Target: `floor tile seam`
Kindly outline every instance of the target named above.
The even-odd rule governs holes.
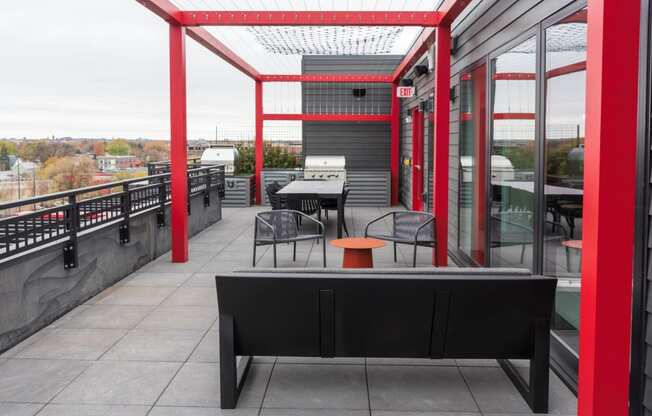
[[[464,374],[459,366],[456,367],[458,374],[459,374],[475,404],[478,412],[483,413],[483,411],[478,401],[478,400],[472,390],[468,381],[464,375]]]
[[[178,367],[172,376],[161,390],[152,404],[146,415],[147,416],[150,414],[153,409],[154,409],[161,398],[170,386],[180,372],[183,367],[184,367],[184,363],[176,363],[180,365]]]
[[[219,318],[219,314],[208,327],[204,332],[204,333],[199,341],[194,347],[190,353],[188,354],[183,363],[183,366],[188,363],[190,359],[195,352],[206,337]]]
[[[95,361],[84,361],[89,363],[89,365],[84,369],[76,376],[72,378],[69,382],[58,391],[49,399],[45,405],[45,407],[49,405],[64,391],[71,385],[85,374],[92,367],[94,362],[97,362]]]
[[[367,402],[368,406],[369,416],[372,416],[371,403],[371,398],[369,382],[369,378],[367,368],[367,359],[365,356],[364,363],[364,367],[365,381],[367,396]]]

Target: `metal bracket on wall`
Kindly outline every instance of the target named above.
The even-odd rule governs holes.
[[[164,208],[160,208],[162,209],[157,210],[157,225],[160,227],[164,227],[165,225],[165,212]]]
[[[204,193],[204,197],[203,199],[205,208],[210,206],[210,191],[208,188]]]
[[[129,222],[125,221],[120,224],[119,229],[119,240],[121,244],[129,243],[130,239],[130,233]]]
[[[77,253],[77,242],[75,237],[69,241],[65,243],[63,247],[63,251],[64,269],[69,269],[77,267],[78,260]]]

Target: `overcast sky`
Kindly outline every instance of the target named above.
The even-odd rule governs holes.
[[[167,24],[134,0],[20,0],[16,1],[0,1],[0,129],[0,137],[30,137],[61,136],[88,137],[169,138],[169,122],[168,37]],[[214,137],[216,124],[240,128],[253,123],[253,82],[188,38],[187,49],[189,138]]]

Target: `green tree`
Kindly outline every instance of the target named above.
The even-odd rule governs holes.
[[[1,143],[0,148],[0,170],[10,170],[11,168],[10,160],[9,155],[9,151],[7,146]]]
[[[124,139],[112,139],[106,146],[106,152],[111,155],[118,156],[123,156],[128,155],[130,151],[130,147],[128,141]]]

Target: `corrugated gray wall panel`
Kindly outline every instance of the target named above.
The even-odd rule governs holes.
[[[292,180],[298,180],[303,179],[304,175],[302,170],[279,170],[272,169],[268,170],[263,170],[261,174],[261,181],[263,185],[262,193],[263,197],[263,205],[269,205],[269,201],[265,191],[266,187],[274,182],[277,182],[281,185],[285,185]]]
[[[255,186],[254,175],[248,175],[250,176],[228,177],[225,180],[225,197],[222,203],[223,206],[228,207],[245,207],[253,205],[255,196]]]
[[[306,155],[344,155],[346,159],[346,170],[385,170],[389,168],[390,156],[390,124],[378,122],[303,122],[304,150]]]
[[[347,171],[347,181],[351,189],[347,201],[347,205],[358,206],[380,206],[384,207],[390,205],[391,191],[391,178],[390,171]]]
[[[305,155],[345,155],[347,164],[347,170],[389,170],[390,150],[390,123],[366,122],[303,122],[303,147]],[[388,84],[356,83],[336,84],[322,83],[303,83],[302,88],[303,111],[307,114],[332,113],[341,114],[390,114],[391,89]],[[327,73],[354,74],[359,73],[391,74],[403,57],[390,55],[391,56],[304,56],[302,60],[302,72],[306,74]],[[366,96],[358,100],[352,94],[352,88],[366,88]]]

